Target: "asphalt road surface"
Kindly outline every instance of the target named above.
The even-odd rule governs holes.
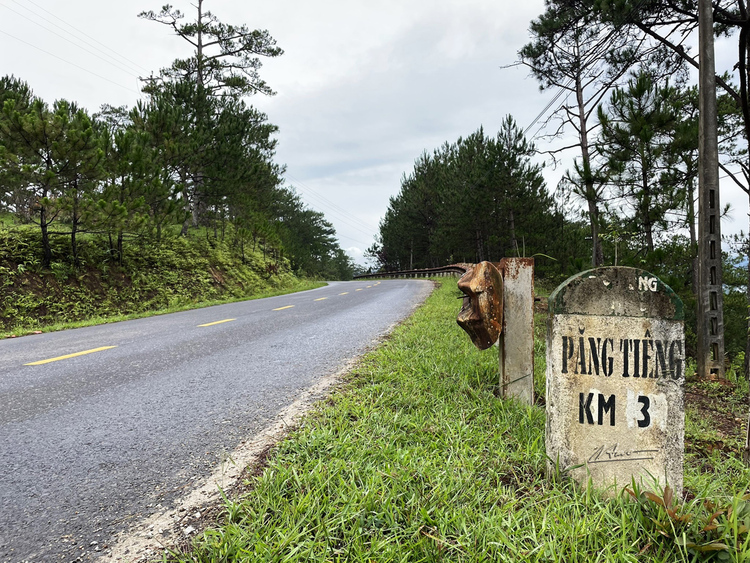
[[[239,442],[262,430],[276,414],[321,377],[335,372],[349,359],[362,353],[376,337],[409,314],[431,289],[430,282],[413,280],[333,283],[317,290],[131,321],[0,341],[0,562],[91,560],[119,531],[185,492],[195,480],[207,476]]]

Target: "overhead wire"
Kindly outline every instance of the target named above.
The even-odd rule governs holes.
[[[140,77],[132,72],[137,67],[147,72],[148,70],[128,59],[102,43],[31,0],[25,0],[29,3],[46,12],[78,33],[90,39],[114,54],[121,59],[129,63],[130,69],[123,67],[121,63],[109,55],[107,59],[89,50],[72,40],[60,34],[6,5],[0,3],[0,6],[35,24],[50,33],[72,44],[76,47],[125,72],[136,78]],[[352,221],[355,221],[368,230],[369,225],[357,218],[352,216],[343,209],[300,181],[289,175],[295,182],[304,188],[307,196],[311,196],[320,200],[322,205],[329,208],[329,213],[336,215],[337,220],[358,231],[368,236],[372,236],[372,231],[365,231]],[[0,32],[13,39],[86,72],[94,76],[135,93],[139,92],[105,77],[82,66],[50,52],[32,43],[0,29]],[[11,0],[39,18],[68,34],[92,48],[97,48],[93,44],[78,37],[54,22],[37,13],[15,0]],[[346,235],[338,233],[339,238],[345,238],[358,244],[367,245],[367,243]],[[311,207],[316,208],[316,206],[307,201]]]
[[[371,236],[373,231],[366,231],[351,222],[346,216],[342,216],[341,214],[331,210],[329,210],[328,214],[337,218],[337,220],[345,224],[349,227],[367,236]],[[323,211],[318,208],[314,205],[308,200],[306,203],[317,210],[323,212]]]
[[[34,12],[25,5],[25,3],[31,4],[43,11],[72,29],[81,35],[89,39],[110,52],[130,65],[133,70],[139,69],[147,73],[151,72],[151,69],[148,69],[135,62],[83,31],[38,4],[32,0],[24,0],[23,4],[20,0],[10,0],[30,12],[61,29],[65,30],[60,26],[48,20],[42,16]],[[95,48],[95,46],[82,40],[85,43]]]
[[[138,79],[141,78],[132,72],[139,68],[149,73],[149,71],[96,39],[87,34],[31,0],[25,0],[29,3],[49,14],[81,35],[90,39],[100,46],[106,49],[126,63],[119,61],[110,55],[106,55],[108,59],[83,47],[72,40],[54,31],[5,4],[0,4],[4,8],[35,24],[50,33],[70,43],[76,47],[94,56],[108,64]],[[290,176],[296,182],[305,188],[305,193],[309,192],[322,201],[324,205],[330,207],[332,212],[337,215],[338,220],[368,236],[373,235],[372,231],[365,231],[350,221],[349,216],[367,228],[370,227],[356,217],[350,216],[346,211],[300,181]],[[43,53],[117,86],[135,93],[141,93],[105,77],[84,67],[39,47],[32,43],[0,29],[0,33],[31,47]],[[42,20],[70,35],[89,47],[97,48],[95,45],[76,36],[56,23],[37,13],[15,0],[11,0]],[[369,244],[341,233],[337,233],[338,238],[344,238],[358,244],[365,245]],[[122,64],[126,64],[131,68],[125,68]],[[306,203],[314,208],[316,207],[308,202]]]
[[[544,116],[547,111],[564,92],[569,90],[570,86],[575,82],[572,78],[564,85],[559,86],[558,92],[553,98],[529,125],[524,131],[524,135]],[[601,49],[605,47],[610,38],[616,33],[617,29],[613,29],[596,43],[584,60],[588,59],[590,60],[597,56]],[[646,0],[638,0],[638,2],[631,8],[627,14],[628,17],[644,4]],[[563,102],[557,108],[553,113],[557,113],[566,103],[568,95]],[[545,126],[541,126],[530,140],[533,141]]]
[[[308,186],[291,175],[287,173],[286,176],[294,181],[294,185],[304,187],[304,193],[307,197],[305,202],[317,211],[328,214],[335,217],[338,221],[355,230],[367,236],[373,236],[373,231],[377,231],[377,229],[373,229],[363,221],[332,202]],[[311,196],[315,199],[321,200],[318,205],[329,208],[326,213],[317,206],[312,204],[308,198]],[[369,244],[364,242],[356,240],[350,237],[346,237],[361,244]]]
[[[557,92],[546,106],[528,126],[523,131],[524,136],[546,113],[560,97],[563,93],[568,92],[568,94],[562,102],[553,113],[557,113],[565,104],[570,93],[569,87],[575,82],[572,78],[566,84],[559,86]],[[593,48],[584,59],[593,59],[607,43],[612,36],[617,32],[614,28],[603,37],[597,41]],[[471,183],[469,187],[475,188],[489,176],[492,170],[487,170],[483,176],[478,180]],[[629,16],[647,0],[638,0],[638,3],[632,7],[628,14]],[[530,141],[534,140],[544,128],[545,124],[542,124]]]
[[[294,181],[296,185],[303,187],[305,192],[308,197],[311,196],[315,199],[320,200],[320,205],[329,208],[331,212],[340,216],[351,226],[358,229],[365,234],[371,234],[368,232],[363,231],[359,228],[362,227],[371,231],[373,227],[362,220],[321,195],[320,193],[306,185],[302,182],[290,174],[285,174],[288,178]]]
[[[27,16],[0,2],[0,6],[14,13],[40,27],[49,33],[54,35],[71,44],[85,52],[114,67],[121,71],[125,72],[138,79],[138,75],[132,74],[132,71],[122,66],[110,58],[106,58],[78,44],[74,41],[33,20]]]
[[[565,87],[560,86],[557,93],[555,95],[550,101],[523,131],[523,134],[526,135],[531,128],[543,117],[550,108],[568,88],[573,82],[572,78]]]
[[[119,87],[140,95],[141,92],[123,85],[98,74],[84,67],[58,56],[29,42],[15,36],[1,29],[0,32],[1,33],[13,39],[31,47],[47,55],[64,62],[96,77],[113,84]]]
[[[293,180],[304,187],[308,191],[314,194],[318,198],[325,202],[331,207],[347,215],[349,212],[329,200],[321,194],[312,188],[304,184],[299,180],[290,174],[287,173],[286,176]],[[357,221],[367,228],[372,227],[369,225],[364,221],[356,217],[352,217]]]

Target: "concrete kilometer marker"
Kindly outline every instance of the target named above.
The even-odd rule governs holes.
[[[230,319],[226,319],[218,321],[208,323],[199,325],[196,326],[200,327],[207,327],[216,325],[228,322],[234,321],[237,319],[234,318]]]
[[[282,307],[278,308],[272,310],[274,311],[279,311],[287,309],[292,308],[295,306],[293,305],[290,305]]]
[[[649,489],[662,488],[668,484],[679,496],[683,485],[685,351],[683,304],[673,291],[654,275],[639,269],[620,267],[606,267],[583,272],[567,280],[550,295],[548,305],[546,396],[546,448],[549,475],[564,471],[585,487],[590,483],[599,488],[607,488],[611,495],[633,482]]]
[[[67,359],[80,356],[115,348],[118,346],[106,346],[61,356],[39,361],[23,364],[27,366],[32,366],[41,365],[53,362]]]

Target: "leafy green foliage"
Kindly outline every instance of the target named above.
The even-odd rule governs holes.
[[[750,495],[736,496],[729,505],[719,509],[712,501],[704,500],[702,504],[694,501],[688,505],[682,505],[675,499],[673,490],[667,485],[661,495],[648,491],[642,491],[634,484],[625,491],[636,500],[640,511],[638,515],[641,524],[645,529],[686,550],[693,560],[702,561],[733,561],[744,560],[749,556],[750,542]]]
[[[260,57],[276,57],[284,53],[266,30],[251,30],[245,25],[225,24],[210,12],[203,9],[204,0],[197,0],[195,20],[183,23],[184,13],[170,5],[165,5],[159,13],[144,10],[139,17],[168,26],[179,37],[196,49],[191,57],[175,60],[170,68],[162,70],[162,75],[170,79],[180,81],[186,80],[198,85],[212,96],[230,96],[236,98],[254,93],[273,94],[272,90],[261,78],[258,72],[261,66]]]

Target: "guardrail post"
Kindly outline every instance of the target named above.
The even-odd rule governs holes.
[[[500,381],[501,394],[503,398],[514,397],[525,404],[534,405],[534,258],[503,258],[500,263],[500,268],[503,275],[503,329],[498,343],[499,351]]]

